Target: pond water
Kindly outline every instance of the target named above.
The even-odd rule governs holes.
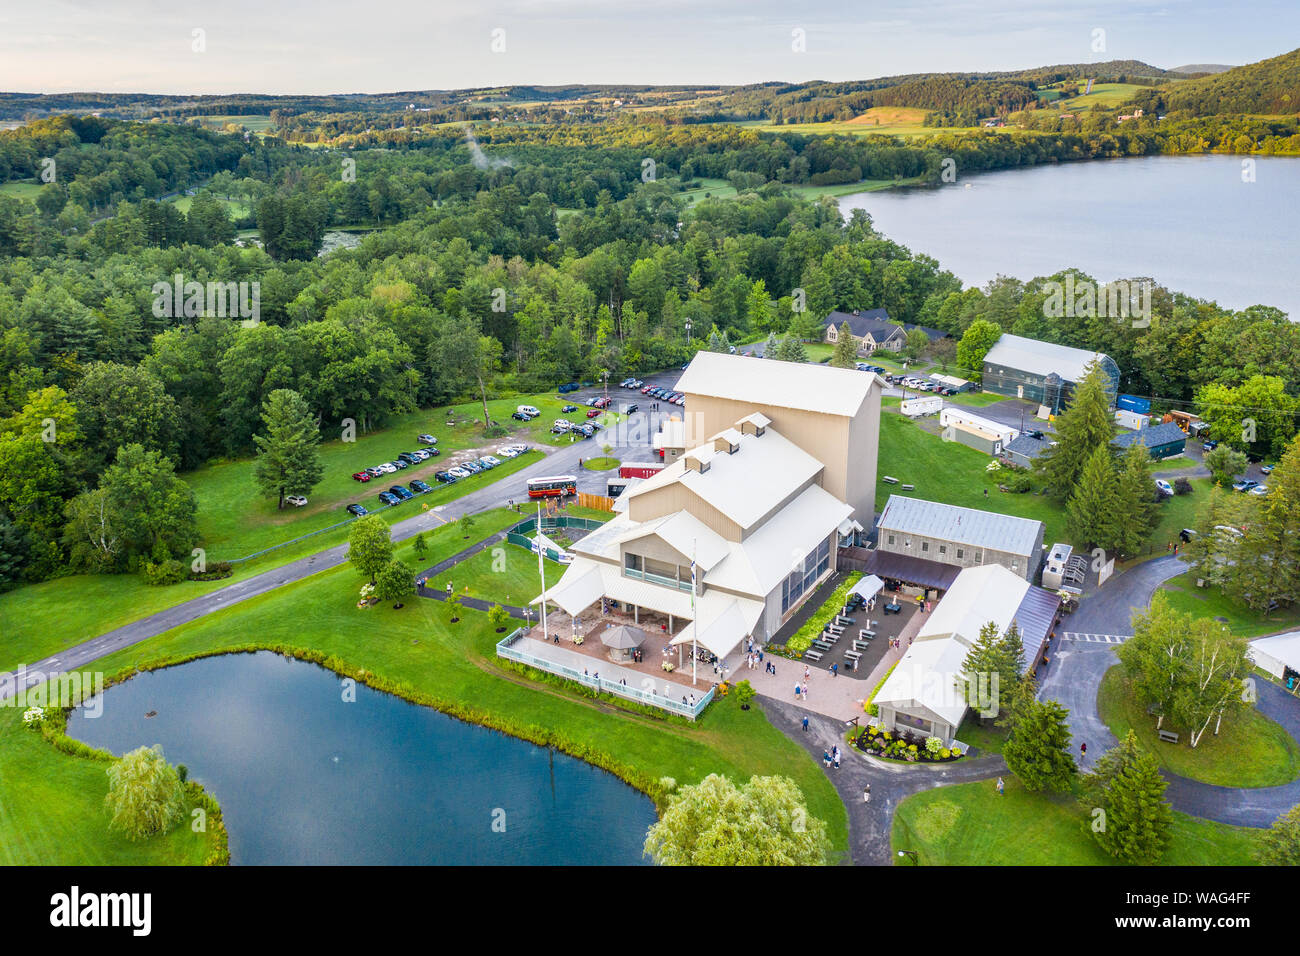
[[[846,219],[853,208],[866,209],[881,232],[915,251],[929,254],[969,285],[982,285],[1000,273],[1028,280],[1075,265],[1100,281],[1149,276],[1169,288],[1238,309],[1255,304],[1274,305],[1300,320],[1300,282],[1295,278],[1300,261],[1300,157],[1252,157],[1254,182],[1243,182],[1243,156],[1158,156],[1036,166],[959,177],[955,183],[932,189],[900,189],[847,195],[838,200]]]
[[[169,762],[182,764],[222,805],[234,864],[417,864],[624,865],[645,863],[641,851],[646,829],[656,818],[652,801],[615,777],[581,761],[358,685],[353,702],[345,702],[343,681],[325,668],[263,652],[208,658],[138,676],[105,691],[102,716],[90,719],[78,710],[69,721],[68,735],[119,754],[143,745],[161,744]]]

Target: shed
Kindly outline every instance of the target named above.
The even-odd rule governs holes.
[[[1136,442],[1145,446],[1153,461],[1181,455],[1185,450],[1187,436],[1174,421],[1160,424],[1132,432],[1122,434],[1113,439],[1110,444],[1122,452]]]

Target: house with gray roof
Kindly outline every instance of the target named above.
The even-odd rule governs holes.
[[[1111,443],[1121,454],[1133,444],[1138,443],[1145,446],[1152,460],[1159,460],[1184,454],[1187,436],[1175,422],[1165,422],[1135,431],[1122,433],[1114,438]]]
[[[1108,382],[1107,388],[1113,406],[1118,388],[1120,374],[1117,364],[1104,353],[1089,351],[1004,333],[986,354],[982,369],[983,387],[986,391],[1027,400],[1046,406],[1055,414],[1069,406],[1076,385],[1094,362],[1100,367]]]
[[[855,310],[849,313],[835,311],[830,313],[825,321],[824,342],[834,345],[838,341],[843,324],[847,324],[857,344],[857,354],[869,355],[879,349],[894,352],[900,351],[906,341],[906,331],[900,326],[890,322],[887,310],[879,308],[867,310]]]
[[[892,554],[964,568],[998,563],[1030,583],[1036,579],[1043,559],[1045,524],[1040,521],[892,494],[877,522],[877,551],[881,553],[872,569],[877,575],[894,577],[887,567]]]

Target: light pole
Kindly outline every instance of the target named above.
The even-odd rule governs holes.
[[[901,858],[906,857],[911,857],[914,866],[919,866],[919,856],[916,851],[906,850],[899,850],[897,855]]]

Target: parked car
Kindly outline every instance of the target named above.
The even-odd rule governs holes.
[[[413,452],[401,452],[397,457],[398,461],[404,462],[408,465],[416,463],[421,460]]]
[[[602,409],[591,409],[585,414],[588,419],[596,418],[602,414]]]
[[[1209,439],[1201,441],[1203,451],[1210,451],[1218,447],[1219,442],[1216,440]]]
[[[577,390],[582,387],[578,382],[570,382],[559,386],[558,392],[561,394],[566,394]]]
[[[639,406],[635,403],[631,403],[623,408],[622,410],[624,414],[629,414],[629,415],[638,411]]]
[[[489,462],[488,458],[484,457],[476,460],[475,463],[484,471],[492,469],[495,465]]]
[[[368,471],[360,471],[351,475],[352,479],[364,483],[371,481],[372,476]]]
[[[375,466],[375,477],[379,477],[385,474],[390,474],[395,472],[399,469],[391,462]]]
[[[296,507],[300,507],[304,506],[308,503],[308,499],[306,497],[299,495],[288,495],[285,500]]]
[[[1174,493],[1172,485],[1166,479],[1155,479],[1155,486],[1162,495],[1167,496],[1172,496]]]
[[[455,466],[448,470],[448,472],[454,479],[462,479],[470,477],[472,472],[462,466]]]
[[[534,416],[529,415],[519,411],[517,411],[511,414],[512,419],[518,420],[526,422],[531,421]]]
[[[514,458],[519,454],[510,447],[504,447],[497,450],[497,453],[503,457],[508,458]]]
[[[1262,474],[1267,475],[1271,474],[1275,466],[1271,464],[1262,464],[1259,469]]]
[[[1269,490],[1267,484],[1257,484],[1254,488],[1249,489],[1248,493],[1255,496],[1263,496],[1267,495]]]
[[[534,406],[528,405],[520,405],[515,409],[516,413],[531,417],[537,417],[541,415],[540,410]]]
[[[391,507],[400,503],[401,499],[396,495],[390,492],[386,491],[378,494],[378,498],[380,502]]]
[[[484,470],[477,462],[470,460],[471,461],[462,462],[459,467],[471,474],[476,474],[480,473]]]
[[[625,388],[629,388],[636,379],[630,378],[626,378],[619,383],[619,387]]]
[[[562,413],[567,414],[578,410],[578,406],[567,404],[562,407]]]
[[[407,462],[399,458],[396,458],[388,463],[395,470],[403,470],[409,466]]]
[[[1232,485],[1233,490],[1240,492],[1248,492],[1259,485],[1259,482],[1249,479],[1243,479],[1236,482]]]
[[[593,437],[597,429],[591,424],[585,423],[574,427],[574,430],[582,434],[585,438],[589,438]]]
[[[502,462],[493,456],[489,455],[479,459],[483,462],[486,463],[491,467],[499,466]]]
[[[440,483],[447,483],[456,480],[449,470],[440,470],[435,473],[434,478]]]
[[[612,403],[612,399],[605,397],[601,397],[596,400],[592,406],[603,409],[609,407]]]
[[[354,503],[347,506],[346,511],[354,516],[359,517],[369,514],[369,511],[363,505]]]
[[[402,485],[395,485],[389,488],[389,492],[395,495],[402,500],[408,500],[414,497],[414,494],[406,487]]]
[[[418,480],[413,480],[408,483],[409,487],[417,494],[424,494],[433,490],[432,487],[425,482],[417,479]]]
[[[432,445],[437,444],[438,440],[436,437],[428,434],[419,434],[416,439],[421,443]]]

